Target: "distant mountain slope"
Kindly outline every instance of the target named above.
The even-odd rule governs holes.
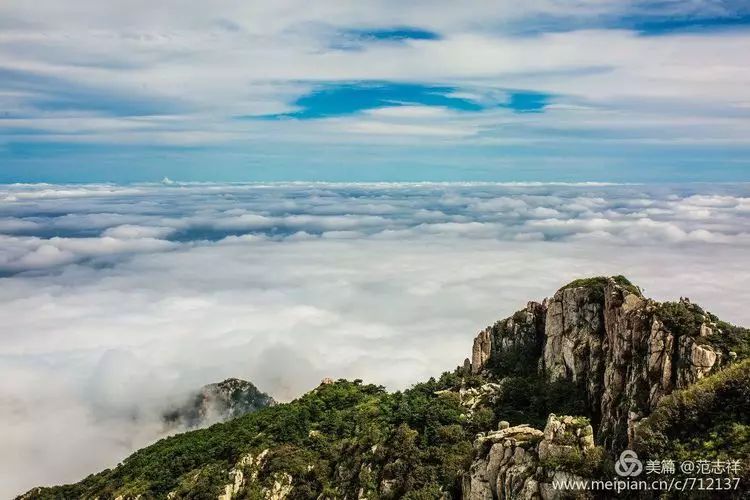
[[[276,404],[272,397],[262,392],[250,382],[234,378],[230,378],[218,383],[206,385],[196,394],[192,396],[181,406],[165,411],[163,417],[165,422],[170,426],[177,426],[189,429],[203,427],[219,422],[223,422],[258,410]]]
[[[575,280],[541,303],[535,303],[481,331],[474,341],[471,358],[463,366],[402,392],[388,393],[380,387],[342,380],[328,381],[291,403],[272,406],[208,428],[169,437],[133,454],[115,468],[91,476],[73,485],[35,489],[20,498],[95,498],[298,499],[444,499],[567,498],[568,493],[552,488],[555,481],[585,478],[613,479],[612,462],[625,447],[635,449],[643,459],[720,458],[750,460],[750,330],[727,324],[686,299],[661,303],[645,298],[637,287],[619,277]],[[747,468],[732,474],[740,479],[739,489],[721,492],[724,497],[742,498],[749,493]],[[576,497],[592,497],[592,492],[576,492]]]

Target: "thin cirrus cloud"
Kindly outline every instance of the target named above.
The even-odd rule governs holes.
[[[427,30],[414,27],[403,26],[380,29],[356,29],[344,30],[331,36],[332,40],[331,45],[331,49],[348,50],[362,50],[369,43],[378,41],[385,43],[407,43],[412,40],[437,40],[441,38],[437,32]]]
[[[750,245],[750,192],[745,184],[652,186],[593,183],[380,183],[362,184],[330,183],[183,184],[165,180],[165,184],[105,185],[7,185],[0,187],[0,314],[4,318],[0,362],[0,423],[9,437],[0,455],[0,496],[12,496],[41,483],[66,483],[111,465],[166,432],[158,417],[165,404],[204,384],[228,377],[245,377],[283,401],[314,387],[322,377],[361,378],[396,390],[457,366],[469,352],[474,332],[579,276],[625,274],[658,300],[687,295],[727,321],[749,324],[746,256]]]
[[[719,157],[728,179],[746,179],[748,142],[747,7],[743,2],[577,2],[564,8],[555,2],[478,2],[470,9],[447,2],[414,3],[408,8],[386,1],[357,5],[331,1],[312,9],[292,0],[244,5],[229,0],[187,9],[170,2],[98,5],[87,0],[76,0],[63,9],[53,2],[4,2],[0,11],[6,22],[0,26],[0,80],[2,181],[31,180],[54,176],[79,181],[99,179],[102,171],[131,180],[158,180],[149,164],[160,163],[170,176],[200,180],[199,166],[222,165],[227,179],[330,179],[343,180],[450,179],[450,169],[477,180],[619,180],[617,157],[629,165],[623,177],[705,180]],[[375,111],[396,106],[445,109],[439,116],[425,113],[396,118]],[[399,162],[407,173],[400,177],[382,165]],[[444,162],[444,169],[424,166]]]

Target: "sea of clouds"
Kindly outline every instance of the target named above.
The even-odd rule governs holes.
[[[684,294],[730,322],[750,325],[750,185],[668,185],[423,183],[419,184],[188,184],[166,183],[131,185],[0,185],[0,423],[5,439],[0,456],[0,496],[10,496],[36,485],[73,481],[110,465],[163,434],[159,415],[165,405],[197,387],[229,377],[247,378],[280,400],[288,400],[316,386],[323,377],[360,378],[396,390],[455,367],[468,355],[476,331],[522,307],[529,300],[540,300],[574,277],[623,273],[656,299],[674,299]]]

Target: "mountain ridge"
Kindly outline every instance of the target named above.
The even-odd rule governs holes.
[[[135,453],[116,468],[93,475],[74,485],[34,489],[18,498],[217,498],[224,500],[243,498],[444,498],[491,500],[495,498],[565,498],[565,492],[554,491],[550,485],[561,478],[605,477],[611,473],[611,459],[627,447],[659,456],[705,452],[707,458],[726,456],[734,448],[750,457],[749,361],[750,331],[725,323],[685,298],[677,302],[659,302],[643,297],[640,289],[621,276],[579,279],[559,289],[551,298],[536,302],[480,331],[473,341],[471,357],[462,367],[404,391],[389,394],[381,387],[346,381],[328,381],[300,398],[200,430],[170,437]],[[712,449],[699,439],[706,428],[712,431]],[[708,410],[711,418],[695,419]],[[696,406],[695,399],[714,403]]]

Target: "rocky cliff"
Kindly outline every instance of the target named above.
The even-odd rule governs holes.
[[[568,416],[558,417],[551,413],[543,432],[526,425],[510,427],[508,422],[501,421],[499,430],[479,434],[474,443],[477,456],[463,482],[463,498],[467,500],[485,500],[517,498],[521,499],[556,498],[562,496],[553,488],[553,483],[581,479],[577,472],[587,475],[591,474],[591,467],[599,463],[602,456],[601,451],[595,447],[592,427],[586,418]]]
[[[639,290],[622,277],[576,280],[540,304],[532,302],[523,310],[479,333],[474,341],[471,365],[472,372],[498,378],[504,375],[509,353],[514,351],[549,381],[563,380],[579,387],[585,395],[593,423],[597,430],[597,440],[610,450],[622,449],[631,444],[634,424],[653,410],[660,399],[676,389],[684,388],[720,368],[734,353],[711,343],[723,334],[715,319],[685,299],[667,306],[643,297]],[[674,310],[691,318],[688,325],[674,324]]]

